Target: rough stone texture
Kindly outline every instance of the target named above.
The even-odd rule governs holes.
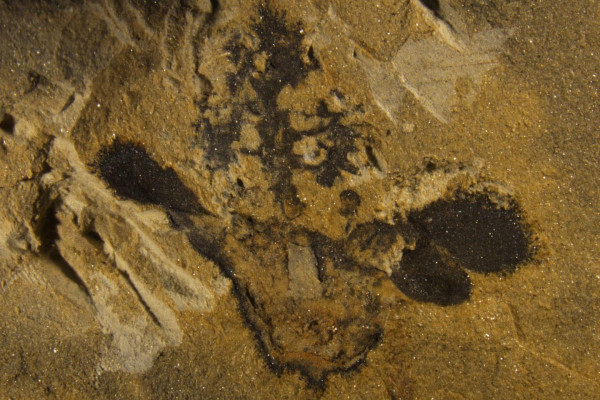
[[[127,0],[33,2],[0,0],[0,197],[4,206],[0,211],[0,393],[7,398],[553,398],[594,398],[600,390],[599,288],[598,69],[599,8],[593,3],[451,0],[361,1],[313,0],[307,2],[188,0],[174,2]]]

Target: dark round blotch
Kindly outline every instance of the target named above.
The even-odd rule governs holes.
[[[355,214],[357,210],[361,203],[361,199],[359,195],[355,191],[351,190],[344,190],[339,195],[341,203],[340,212],[341,214],[346,216],[350,215]]]
[[[437,245],[446,249],[454,261],[461,266],[477,272],[513,272],[519,264],[529,259],[531,255],[531,244],[529,232],[521,217],[521,212],[514,201],[508,201],[509,207],[501,207],[496,204],[484,193],[474,194],[459,192],[450,200],[440,200],[428,205],[425,209],[409,214],[409,220],[420,228],[426,237]]]
[[[6,132],[7,133],[12,134],[14,133],[15,125],[15,119],[12,115],[7,113],[8,114],[4,114],[4,115],[0,121],[0,129]]]
[[[459,268],[453,267],[444,262],[440,254],[434,246],[428,243],[418,243],[415,250],[405,252],[398,268],[393,271],[391,278],[392,282],[407,296],[417,301],[430,302],[443,306],[455,305],[462,303],[469,299],[471,290],[471,281],[466,272]]]
[[[137,201],[141,203],[159,205],[171,210],[186,212],[197,212],[203,210],[192,191],[183,184],[176,173],[172,168],[163,168],[149,156],[143,147],[130,143],[124,143],[117,140],[109,147],[99,152],[95,166],[100,175],[119,196]]]

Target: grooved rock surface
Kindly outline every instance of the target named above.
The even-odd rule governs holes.
[[[593,398],[600,392],[600,264],[598,69],[599,5],[578,0],[572,3],[462,0],[347,1],[125,0],[33,2],[4,0],[0,2],[0,208],[0,393],[7,398],[276,399]]]

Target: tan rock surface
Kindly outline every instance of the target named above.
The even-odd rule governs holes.
[[[3,0],[0,4],[0,229],[0,398],[115,398],[170,399],[198,398],[541,399],[594,399],[600,391],[600,216],[598,96],[600,9],[596,2],[539,2],[455,0],[258,2],[233,0],[33,2]]]

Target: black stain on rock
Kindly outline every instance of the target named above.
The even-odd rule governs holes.
[[[241,34],[236,34],[225,47],[229,54],[229,59],[236,67],[236,72],[228,74],[226,79],[232,98],[230,103],[231,117],[225,122],[213,124],[207,116],[202,116],[196,124],[196,130],[204,136],[207,159],[214,168],[223,168],[236,158],[231,146],[234,141],[239,140],[241,127],[246,115],[261,116],[257,128],[263,141],[260,152],[264,162],[273,162],[276,154],[282,151],[281,142],[290,140],[290,136],[298,136],[289,129],[289,112],[277,109],[277,97],[283,88],[288,85],[295,86],[305,78],[309,72],[318,68],[318,62],[309,60],[305,56],[308,52],[303,43],[303,35],[299,24],[287,26],[284,14],[278,14],[265,5],[258,8],[258,17],[251,26],[254,36],[255,46],[249,49],[241,41]],[[256,92],[256,98],[248,99],[238,92],[248,84]],[[262,67],[255,65],[257,57],[264,60]],[[208,110],[212,112],[219,110]]]
[[[461,269],[447,264],[440,253],[430,242],[418,243],[414,250],[405,252],[402,258],[401,267],[393,271],[391,278],[392,282],[405,294],[415,300],[423,302],[432,302],[439,305],[445,306],[459,304],[469,299],[471,290],[471,282],[467,274]]]
[[[531,259],[533,249],[530,230],[522,219],[520,209],[514,200],[506,199],[504,206],[494,203],[488,193],[470,193],[458,191],[449,199],[441,199],[430,204],[423,209],[411,212],[408,217],[408,223],[415,228],[417,235],[415,250],[405,252],[399,265],[392,275],[392,281],[408,296],[416,300],[431,302],[441,305],[449,305],[458,304],[469,299],[471,282],[463,268],[480,273],[512,273],[521,264]]]
[[[320,67],[313,55],[313,61],[305,62],[304,57],[308,51],[304,46],[302,28],[300,24],[287,24],[283,13],[279,15],[268,6],[264,5],[258,9],[258,19],[252,27],[259,40],[257,53],[263,53],[266,57],[265,69],[261,77],[251,79],[252,85],[264,102],[275,107],[276,97],[286,85],[295,86],[307,77],[309,72]]]
[[[255,151],[241,150],[259,156],[263,164],[274,176],[272,188],[277,194],[280,202],[296,209],[301,209],[302,205],[295,195],[296,191],[292,183],[293,170],[303,169],[312,170],[318,184],[330,188],[343,171],[353,174],[358,173],[358,169],[349,159],[349,154],[358,151],[355,141],[360,139],[360,135],[352,128],[341,123],[342,113],[329,111],[323,100],[314,114],[306,117],[320,117],[324,122],[317,128],[299,131],[291,127],[289,110],[281,110],[277,104],[277,97],[286,86],[295,87],[312,72],[322,68],[314,48],[304,41],[304,32],[300,24],[287,22],[284,13],[278,13],[264,3],[258,9],[258,16],[251,25],[252,36],[249,41],[244,41],[241,33],[235,34],[225,47],[229,59],[235,66],[237,72],[228,74],[226,78],[231,97],[228,105],[231,117],[217,125],[209,118],[220,110],[200,107],[204,113],[195,125],[206,150],[206,160],[211,168],[225,168],[236,159],[236,153],[232,148],[233,142],[239,140],[242,126],[252,120],[261,140],[260,147]],[[326,155],[323,160],[308,164],[303,157],[293,152],[294,143],[313,136],[317,142],[318,152]],[[252,89],[250,94],[243,89]]]
[[[0,129],[9,134],[14,134],[15,124],[15,118],[10,114],[6,113],[6,115],[5,113],[0,121]]]
[[[153,204],[162,206],[166,209],[183,212],[200,212],[204,211],[191,190],[183,184],[172,168],[163,168],[147,154],[146,150],[140,145],[122,142],[116,139],[111,146],[100,151],[94,166],[101,176],[118,195],[145,204]]]
[[[330,121],[325,128],[324,132],[327,132],[327,140],[323,142],[324,149],[327,151],[327,157],[320,165],[308,168],[313,170],[316,176],[316,181],[321,185],[327,187],[332,187],[336,179],[342,175],[341,171],[345,171],[353,174],[358,174],[358,168],[349,160],[348,155],[358,150],[355,144],[354,140],[359,138],[360,135],[351,128],[340,123],[341,113],[331,113],[327,111],[322,118],[330,118]],[[327,107],[322,102],[322,107]]]
[[[236,66],[238,66],[242,60],[242,53],[245,52],[246,48],[241,42],[241,34],[237,33],[233,37],[223,48],[228,52],[227,56],[232,63]],[[239,74],[232,74],[228,75],[234,80],[232,81],[228,81],[228,86],[231,92],[234,93],[238,87],[234,83],[238,75]],[[246,64],[245,67],[249,69],[249,64]]]
[[[530,235],[522,220],[521,212],[515,202],[510,199],[507,206],[503,207],[494,203],[487,194],[483,193],[474,194],[458,192],[449,200],[442,199],[432,203],[422,210],[412,213],[409,218],[429,238],[437,245],[447,250],[451,258],[457,263],[464,267],[473,271],[486,273],[493,272],[513,272],[519,264],[529,259],[531,255],[531,244]]]

